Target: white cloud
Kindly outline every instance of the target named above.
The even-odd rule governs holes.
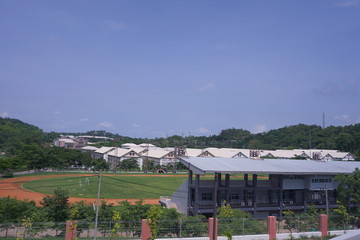
[[[267,126],[263,124],[264,125],[256,125],[254,129],[254,133],[262,133],[267,131]]]
[[[351,121],[350,116],[346,114],[341,114],[343,115],[339,115],[335,116],[335,119],[346,123],[350,123]]]
[[[7,112],[2,112],[1,114],[0,112],[0,117],[4,118],[8,118],[9,117],[9,113]]]
[[[81,122],[88,122],[90,120],[87,118],[82,118],[78,120]]]
[[[131,125],[133,126],[131,127],[135,128],[139,128],[142,127],[138,124],[135,123]]]
[[[200,128],[194,131],[197,133],[202,134],[209,134],[211,131],[205,128]]]
[[[360,1],[358,0],[342,0],[344,1],[340,1],[335,4],[335,6],[344,7],[350,7],[360,5]]]
[[[59,115],[61,113],[58,111],[54,111],[53,114],[55,115]]]
[[[127,28],[127,25],[126,24],[122,22],[118,22],[110,20],[103,20],[102,22],[109,28],[112,30],[116,31],[119,30],[123,30]]]
[[[105,122],[101,122],[103,123],[99,123],[98,126],[100,127],[104,127],[109,128],[113,126],[111,123]]]
[[[206,91],[210,89],[216,87],[214,86],[216,85],[211,82],[207,83],[207,84],[203,86],[198,88],[199,91]]]

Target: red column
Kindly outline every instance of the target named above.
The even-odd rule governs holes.
[[[276,238],[276,217],[274,216],[268,216],[267,221],[267,228],[269,236],[269,240],[275,240]]]
[[[66,234],[65,239],[67,240],[71,240],[76,239],[77,235],[76,234],[76,221],[67,221],[66,224]]]
[[[146,221],[147,221],[146,219],[142,219],[142,225],[141,236],[141,240],[147,240],[151,237],[151,233],[150,228]]]
[[[324,237],[328,235],[328,216],[325,214],[320,214],[320,228],[321,236]]]
[[[215,228],[214,230],[214,218],[209,218],[209,239],[212,240],[217,240],[218,232],[218,220],[216,217]],[[214,234],[215,232],[215,236]]]

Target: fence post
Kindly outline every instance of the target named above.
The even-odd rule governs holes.
[[[65,239],[67,240],[71,240],[76,239],[77,236],[76,231],[76,221],[70,220],[72,221],[67,221],[66,224],[66,234]]]
[[[218,218],[216,218],[215,225],[215,229],[214,226],[214,218],[209,218],[209,239],[212,240],[217,240],[218,232]]]
[[[148,240],[151,236],[150,226],[147,224],[146,219],[142,219],[141,237],[141,240]]]
[[[324,237],[328,235],[328,215],[324,214],[320,214],[320,228],[321,236]]]
[[[269,240],[275,240],[276,238],[276,222],[277,224],[276,217],[274,216],[268,216],[267,219],[267,227],[269,238]]]

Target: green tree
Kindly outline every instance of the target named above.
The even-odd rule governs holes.
[[[218,218],[221,223],[222,219],[228,219],[227,224],[231,226],[231,230],[233,230],[232,235],[249,234],[256,234],[265,233],[266,231],[266,226],[264,222],[260,220],[254,220],[252,216],[250,214],[243,211],[239,209],[231,209],[230,213],[233,217],[230,219],[219,212]]]
[[[337,208],[332,210],[332,213],[329,218],[330,222],[330,226],[333,225],[332,227],[340,228],[341,229],[346,230],[349,223],[350,217],[349,213],[347,211],[346,207],[339,202],[338,202],[339,204]]]
[[[71,220],[76,220],[77,222],[77,228],[79,233],[89,228],[90,224],[94,221],[95,217],[95,212],[92,207],[92,206],[86,204],[85,201],[81,201],[75,203],[70,206],[70,212],[72,213]]]
[[[283,219],[285,223],[284,228],[288,230],[289,230],[291,237],[292,235],[293,230],[297,228],[298,224],[296,216],[294,212],[290,210],[285,210],[287,211],[283,211]]]
[[[94,159],[93,162],[93,170],[96,171],[105,171],[109,170],[109,163],[107,162],[103,159]]]
[[[352,174],[348,175],[341,174],[341,175],[336,176],[335,180],[338,182],[337,192],[338,194],[338,200],[342,205],[346,207],[346,208],[349,213],[358,215],[360,212],[359,208],[360,200],[360,171],[357,167],[356,169]]]
[[[348,133],[344,133],[344,132],[338,135],[335,141],[336,141],[336,145],[337,149],[344,151],[353,151],[354,149],[355,140],[354,139],[352,135]]]
[[[150,240],[155,240],[153,239],[157,238],[159,231],[159,220],[163,210],[161,207],[154,205],[152,205],[147,213],[147,224],[149,225],[151,234]]]
[[[138,170],[140,169],[138,163],[137,159],[133,158],[128,158],[130,159],[125,159],[120,162],[117,167],[117,169],[124,171]]]
[[[105,237],[108,232],[110,228],[110,225],[112,218],[114,210],[114,207],[112,203],[109,203],[108,205],[107,201],[103,200],[101,203],[99,211],[99,228],[104,237]]]
[[[166,235],[170,236],[175,235],[179,236],[180,227],[179,225],[179,221],[181,217],[181,214],[174,208],[163,208],[159,217],[158,222],[158,228],[160,229],[162,237]]]
[[[124,227],[125,227],[127,236],[129,236],[131,232],[133,236],[140,236],[141,232],[140,230],[139,232],[138,224],[142,219],[146,219],[147,215],[147,213],[149,210],[151,205],[149,204],[144,204],[143,200],[139,200],[134,203],[136,204],[132,204],[128,201],[127,200],[119,202],[120,206],[120,212]]]
[[[7,235],[8,229],[12,228],[12,223],[20,223],[23,219],[27,218],[31,218],[35,221],[40,222],[44,220],[44,217],[39,208],[36,206],[34,201],[24,201],[13,199],[9,197],[0,198],[0,223],[2,223],[1,228],[5,229],[5,235]]]
[[[182,220],[182,236],[180,237],[198,237],[203,236],[207,234],[207,224],[205,223],[206,217],[202,215],[196,215],[198,216],[193,216],[183,217]]]
[[[46,217],[48,221],[59,222],[64,222],[68,219],[70,212],[70,205],[68,200],[69,198],[69,192],[60,188],[58,188],[54,190],[54,194],[50,196],[49,195],[44,197],[43,199],[40,203],[45,213]]]
[[[113,211],[112,219],[113,225],[114,223],[112,230],[111,229],[110,239],[116,239],[118,238],[120,233],[119,233],[121,225],[120,224],[121,217],[119,211]]]
[[[218,218],[219,220],[219,232],[220,234],[225,236],[228,240],[232,240],[233,232],[233,228],[232,224],[234,220],[234,211],[228,203],[227,205],[225,200],[224,203],[221,207],[220,206]]]

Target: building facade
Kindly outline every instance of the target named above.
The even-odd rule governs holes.
[[[225,202],[233,208],[249,212],[255,217],[265,217],[270,215],[281,216],[284,210],[303,211],[310,206],[325,210],[337,207],[336,201],[337,195],[336,189],[337,184],[334,178],[339,174],[351,174],[356,168],[360,168],[360,162],[320,162],[308,160],[291,160],[269,159],[265,160],[213,158],[209,161],[205,158],[181,158],[181,162],[189,167],[188,179],[171,197],[172,204],[176,205],[179,211],[188,215],[196,215],[200,214],[212,216],[214,209],[214,202],[218,207]],[[213,174],[214,179],[210,180],[208,174]]]

